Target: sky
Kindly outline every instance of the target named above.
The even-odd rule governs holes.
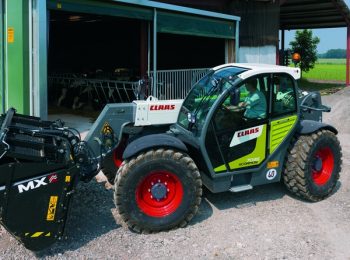
[[[320,38],[320,42],[318,45],[318,53],[324,53],[328,51],[326,50],[333,49],[346,49],[346,34],[347,36],[346,28],[334,28],[330,29],[314,29],[313,32],[314,35]],[[294,29],[289,31],[285,31],[285,48],[289,48],[289,42],[293,40],[294,40],[295,33]],[[345,0],[345,1],[350,9],[350,0]]]

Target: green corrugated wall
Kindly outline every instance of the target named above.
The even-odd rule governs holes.
[[[5,104],[5,108],[15,107],[19,113],[29,114],[29,105],[30,107],[29,94],[29,17],[28,19],[29,10],[28,1],[20,0],[5,0],[4,3],[5,10],[4,21],[4,37],[2,37],[5,43],[4,46],[4,72]]]
[[[4,42],[4,17],[3,0],[0,0],[0,113],[3,113],[4,111],[4,97],[5,99],[4,92]]]

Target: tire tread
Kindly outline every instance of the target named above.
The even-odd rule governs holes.
[[[286,157],[283,173],[283,177],[284,183],[288,190],[298,196],[310,201],[316,202],[324,199],[329,196],[335,187],[338,179],[339,179],[339,173],[341,170],[341,163],[342,165],[341,157],[342,157],[340,144],[334,133],[327,130],[321,130],[316,133],[309,135],[304,135],[294,138],[292,144],[288,150],[288,154]],[[320,196],[313,194],[310,189],[310,185],[307,179],[306,175],[307,171],[309,154],[313,147],[318,140],[323,137],[331,138],[339,148],[340,158],[339,162],[334,162],[340,164],[334,167],[338,167],[339,171],[336,171],[332,174],[336,174],[334,183],[330,186],[326,193],[326,195]]]
[[[197,167],[192,159],[187,155],[181,152],[170,149],[162,149],[152,150],[142,153],[135,157],[129,160],[125,160],[119,169],[115,181],[114,201],[117,209],[117,219],[121,221],[122,226],[126,226],[137,233],[144,233],[146,234],[170,230],[186,226],[197,212],[201,203],[202,189],[202,182],[200,174]],[[169,228],[165,228],[161,230],[153,230],[146,226],[142,226],[129,218],[129,215],[124,208],[122,202],[124,193],[123,186],[128,177],[128,173],[139,164],[147,162],[150,158],[155,159],[165,158],[177,161],[183,163],[189,169],[191,177],[195,185],[194,189],[196,190],[195,197],[190,207],[190,209],[180,222],[179,224],[174,227]]]

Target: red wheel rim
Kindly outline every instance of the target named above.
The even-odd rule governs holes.
[[[181,204],[183,197],[183,187],[181,182],[177,176],[170,172],[161,170],[152,172],[145,177],[140,183],[137,187],[136,192],[136,201],[139,208],[148,216],[161,218],[169,215],[176,211]]]
[[[329,180],[331,178],[334,166],[334,156],[332,150],[328,147],[319,149],[315,154],[314,163],[314,164],[312,168],[312,178],[315,184],[321,186],[326,184]]]

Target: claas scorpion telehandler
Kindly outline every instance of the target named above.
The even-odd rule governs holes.
[[[76,130],[65,126],[62,121],[44,121],[39,118],[18,114],[15,109],[9,109],[0,119],[0,223],[30,250],[41,250],[62,238],[72,197],[79,181],[90,181],[101,169],[114,186],[114,201],[121,221],[136,232],[152,233],[186,226],[196,213],[200,205],[203,185],[211,192],[239,192],[251,189],[255,186],[283,181],[289,191],[309,201],[319,201],[330,195],[335,188],[341,169],[341,149],[335,128],[322,122],[322,113],[331,111],[329,107],[322,105],[320,94],[316,92],[307,93],[299,90],[297,84],[300,74],[300,69],[267,65],[227,64],[212,69],[194,85],[184,100],[158,100],[153,97],[124,104],[107,104],[83,141]],[[250,94],[247,88],[247,81],[253,81],[266,100],[266,114],[255,118],[248,118],[241,104]]]

